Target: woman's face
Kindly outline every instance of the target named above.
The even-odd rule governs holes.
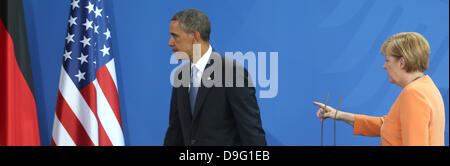
[[[385,58],[385,62],[383,66],[384,69],[386,69],[388,76],[389,74],[390,81],[391,83],[399,85],[400,78],[401,74],[403,71],[404,62],[403,58],[397,58],[392,56],[388,53],[386,53]]]

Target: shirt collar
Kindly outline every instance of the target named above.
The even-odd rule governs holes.
[[[191,64],[191,68],[195,65],[198,70],[203,73],[203,72],[210,57],[212,53],[212,49],[211,45],[207,46],[209,47],[208,49],[197,62],[198,63],[193,63]]]

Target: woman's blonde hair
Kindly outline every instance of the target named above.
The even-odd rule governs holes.
[[[421,71],[422,72],[426,71],[428,68],[429,61],[430,47],[427,41],[423,36],[418,33],[414,32],[403,32],[394,35],[387,39],[384,43],[381,48],[381,52],[385,57],[388,50],[389,55],[390,55],[399,59],[399,58],[403,57],[405,60],[405,68],[407,72]]]

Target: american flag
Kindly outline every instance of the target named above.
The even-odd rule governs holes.
[[[68,30],[63,57],[63,62],[61,70],[57,103],[52,136],[52,145],[63,146],[124,146],[124,141],[118,94],[118,89],[115,70],[114,59],[112,55],[111,40],[111,30],[109,24],[108,17],[105,12],[103,0],[72,0],[70,10],[71,8],[68,24]]]

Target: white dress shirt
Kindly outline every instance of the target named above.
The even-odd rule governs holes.
[[[203,72],[204,72],[206,65],[207,64],[210,57],[212,53],[212,48],[210,44],[208,49],[196,63],[192,63],[191,66],[191,72],[194,66],[198,69],[198,71],[197,73],[193,73],[191,74],[196,74],[197,81],[198,81],[196,85],[200,85]]]

